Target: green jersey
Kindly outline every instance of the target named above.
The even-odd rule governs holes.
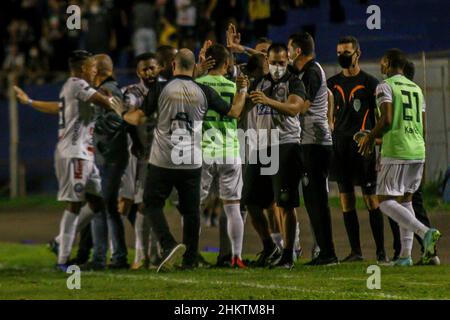
[[[387,79],[377,87],[376,94],[378,107],[383,103],[388,102],[392,103],[393,113],[392,125],[387,132],[383,135],[382,142],[381,153],[382,157],[403,160],[421,160],[425,159],[425,146],[423,132],[423,121],[422,114],[425,110],[424,98],[421,90],[419,86],[402,75],[396,75]]]
[[[202,142],[203,156],[210,159],[217,160],[221,159],[225,163],[226,159],[235,159],[239,158],[239,143],[237,131],[237,119],[236,119],[221,115],[215,111],[211,110],[208,110],[203,122],[203,138]],[[236,90],[236,84],[222,76],[218,75],[208,75],[196,79],[197,82],[208,86],[212,88],[228,103],[232,103]]]

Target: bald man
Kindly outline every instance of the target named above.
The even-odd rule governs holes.
[[[200,191],[202,156],[201,140],[203,118],[209,109],[213,110],[224,116],[239,117],[245,103],[246,81],[240,78],[237,92],[231,105],[220,97],[213,89],[205,85],[197,83],[192,79],[195,63],[194,53],[187,49],[181,49],[176,55],[172,65],[174,77],[166,83],[155,82],[144,102],[143,110],[137,110],[126,112],[122,110],[117,110],[129,124],[137,125],[157,112],[158,120],[154,133],[146,181],[146,186],[152,186],[144,190],[145,214],[149,216],[153,228],[162,248],[163,260],[157,271],[171,269],[179,258],[183,257],[182,267],[188,269],[197,267],[198,259]],[[178,244],[170,232],[166,219],[163,213],[163,207],[173,188],[177,189],[179,196],[179,210],[183,218],[183,244]]]
[[[127,165],[129,156],[127,138],[128,125],[112,110],[96,108],[97,117],[94,132],[94,141],[97,167],[99,168],[102,185],[102,192],[107,212],[95,214],[92,220],[92,233],[94,250],[92,260],[81,267],[88,270],[102,270],[106,268],[106,256],[108,245],[108,231],[112,242],[112,253],[111,262],[108,267],[112,269],[125,269],[129,268],[127,260],[127,249],[125,241],[124,226],[118,210],[118,194],[122,175]],[[118,84],[113,76],[113,62],[107,54],[99,54],[94,56],[97,64],[97,74],[95,78],[95,84],[99,91],[107,95],[117,97],[122,100],[123,96]]]

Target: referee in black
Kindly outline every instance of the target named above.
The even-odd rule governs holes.
[[[303,194],[306,207],[321,254],[311,260],[307,265],[332,265],[338,262],[335,252],[332,236],[331,214],[328,202],[328,188],[327,181],[331,155],[332,141],[328,118],[328,93],[325,74],[321,66],[315,59],[315,46],[314,41],[310,34],[306,32],[291,34],[288,44],[290,60],[292,64],[292,68],[298,75],[303,82],[306,90],[306,97],[304,110],[300,116],[301,134],[301,157],[303,168],[305,172],[302,181]]]
[[[375,114],[376,110],[375,91],[378,82],[376,78],[362,70],[359,65],[359,60],[361,52],[358,40],[352,36],[347,36],[340,39],[337,45],[337,51],[338,61],[342,71],[328,79],[327,83],[334,96],[333,115],[333,161],[331,171],[333,180],[337,180],[345,225],[352,252],[342,261],[347,262],[363,261],[360,240],[360,234],[358,217],[355,207],[355,201],[354,185],[361,186],[364,201],[369,212],[370,224],[376,247],[376,256],[378,263],[386,263],[387,261],[384,245],[384,231],[383,218],[375,191],[376,187],[376,157],[374,153],[366,159],[359,154],[357,144],[353,139],[354,134],[362,130],[371,130],[375,125]]]

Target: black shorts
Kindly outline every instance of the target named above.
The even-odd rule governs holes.
[[[352,136],[333,136],[333,151],[331,171],[331,180],[337,181],[340,193],[354,193],[354,186],[361,186],[363,194],[370,195],[375,194],[376,188],[376,179],[377,175],[376,170],[376,156],[374,151],[368,158],[361,156],[358,152],[358,147]]]
[[[330,160],[332,151],[332,147],[331,146],[316,144],[306,144],[301,146],[301,159],[303,167],[304,173],[302,177],[303,181],[302,182],[307,185],[309,184],[309,179],[315,179],[320,180],[326,183],[329,175]]]
[[[200,205],[201,170],[202,169],[169,169],[156,166],[149,164],[147,172],[146,183],[144,191],[144,201],[146,205],[159,208],[163,208],[165,204],[166,199],[169,198],[173,188],[177,188],[181,211],[180,213],[191,212],[199,211]]]
[[[279,144],[278,170],[272,175],[261,175],[261,169],[270,167],[270,164],[262,164],[259,158],[256,164],[250,164],[246,165],[242,198],[243,203],[248,206],[250,205],[268,208],[275,201],[277,206],[285,208],[294,208],[300,206],[299,188],[298,190],[302,169],[300,157],[300,144]],[[266,152],[265,149],[262,153]]]

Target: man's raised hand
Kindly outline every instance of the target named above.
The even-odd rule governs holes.
[[[30,100],[28,95],[20,88],[16,86],[13,87],[13,88],[16,94],[16,97],[21,104],[29,104],[29,102]]]

